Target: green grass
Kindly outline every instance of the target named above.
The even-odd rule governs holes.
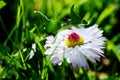
[[[119,33],[120,27],[119,17],[120,9],[120,1],[118,0],[14,0],[14,3],[9,0],[4,0],[4,2],[0,0],[0,31],[2,32],[0,36],[0,80],[52,80],[87,80],[120,80],[120,74],[119,70],[120,64],[120,41],[119,43],[120,35],[120,31]],[[100,29],[104,30],[104,36],[107,38],[105,52],[105,58],[104,58],[100,60],[102,61],[97,63],[99,64],[94,66],[89,63],[90,65],[90,70],[85,71],[81,67],[78,72],[74,71],[71,65],[66,62],[66,61],[60,66],[53,66],[49,60],[44,53],[45,51],[44,47],[45,41],[46,36],[51,35],[56,35],[56,33],[60,30],[70,27],[72,25],[79,25],[81,24],[85,24],[85,28],[91,26],[89,25],[98,24]],[[35,43],[36,45],[36,51],[34,52],[34,56],[30,59],[29,60],[30,54],[31,49],[32,51],[32,44]],[[85,23],[90,22],[90,24],[88,25]],[[24,51],[25,47],[27,49]]]

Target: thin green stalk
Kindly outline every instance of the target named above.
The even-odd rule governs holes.
[[[3,45],[5,46],[7,44],[8,40],[12,39],[11,38],[11,37],[16,29],[16,27],[13,27],[13,28],[5,41]],[[13,42],[13,41],[12,40],[12,42]]]
[[[44,54],[44,48],[42,47],[42,44],[40,43],[40,38],[38,37],[35,38],[35,41],[38,46],[43,56],[46,54]],[[47,61],[43,58],[43,70],[41,72],[43,73],[41,73],[41,79],[45,79],[45,76],[44,76],[46,71],[46,69],[44,69],[45,68],[45,62]],[[40,72],[40,71],[39,72]]]
[[[23,24],[21,29],[24,29],[26,23],[25,22],[26,18],[25,17],[25,12],[24,7],[23,0],[20,0],[20,2],[21,12],[22,10],[21,15],[22,19],[21,17],[22,21]],[[24,41],[24,35],[25,35],[23,31],[21,34],[21,41]]]
[[[44,56],[44,49],[41,43],[40,44],[40,39],[41,38],[37,37],[36,36],[35,41],[39,47],[43,56]]]
[[[2,27],[8,37],[8,33],[2,20],[1,15],[0,18],[0,22],[1,20]],[[11,43],[13,43],[14,44],[11,38],[10,39]],[[4,45],[6,45],[5,43]]]
[[[20,20],[21,18],[20,11],[20,7],[18,6],[16,19],[16,24],[11,31],[8,36],[4,43],[5,46],[7,43],[11,38],[16,29],[19,27]],[[12,42],[13,44],[13,41]]]
[[[23,15],[24,14],[23,16],[22,14],[22,18],[23,24],[25,24],[25,17],[24,8],[23,0],[20,0],[20,5],[22,12]]]
[[[23,66],[25,70],[27,69],[26,66],[24,59],[22,55],[22,53],[19,49],[20,56],[23,64]]]
[[[8,35],[8,33],[2,20],[1,15],[0,16],[0,21],[2,25],[3,30],[5,31],[6,35]]]

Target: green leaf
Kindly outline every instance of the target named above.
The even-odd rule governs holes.
[[[80,23],[81,21],[81,17],[75,14],[74,10],[74,6],[73,4],[70,11],[71,23],[75,25]]]
[[[50,33],[54,33],[52,34],[56,33],[56,30],[57,32],[59,28],[60,30],[60,22],[56,20],[52,20],[54,21],[49,22],[46,28],[47,32]]]
[[[0,1],[0,9],[4,7],[6,4],[4,1]]]

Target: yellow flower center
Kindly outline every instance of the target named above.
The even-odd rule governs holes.
[[[70,34],[69,34],[67,39],[66,40],[66,45],[69,47],[76,47],[74,46],[79,45],[83,44],[83,37],[78,35],[78,34],[74,32]]]

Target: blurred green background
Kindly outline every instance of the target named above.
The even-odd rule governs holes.
[[[55,80],[120,80],[120,15],[120,0],[11,0],[0,0],[0,80]],[[103,35],[107,38],[106,42],[105,57],[101,59],[101,62],[98,62],[98,65],[93,65],[89,63],[90,65],[90,70],[85,71],[81,67],[78,72],[74,71],[71,67],[71,65],[70,65],[65,62],[60,66],[53,66],[48,59],[47,60],[44,51],[45,37],[49,35],[55,35],[58,31],[58,30],[66,28],[70,26],[71,25],[79,25],[84,23],[86,28],[94,24],[98,24],[100,29],[104,30],[104,34]],[[34,57],[33,55],[31,59],[30,57],[31,53],[30,55],[31,50],[34,50]],[[34,44],[36,44],[36,46],[35,51],[32,46]],[[87,24],[88,21],[91,24]]]

